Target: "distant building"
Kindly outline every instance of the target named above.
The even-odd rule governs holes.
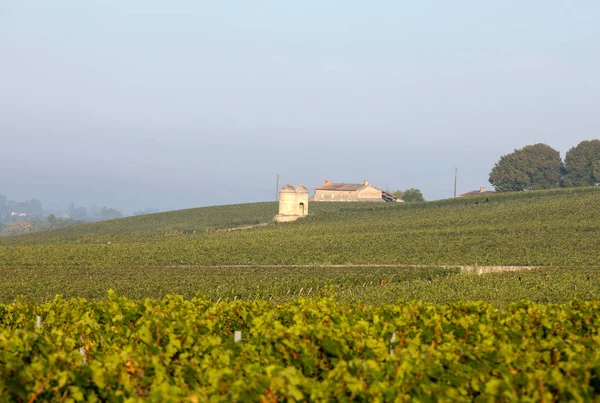
[[[291,222],[308,215],[308,207],[309,193],[307,188],[302,185],[299,185],[295,188],[287,183],[279,192],[279,213],[275,217],[276,221],[281,222]]]
[[[26,217],[30,215],[26,213],[12,212],[11,215],[13,217]]]
[[[496,193],[495,191],[491,191],[486,189],[486,187],[480,187],[480,189],[478,190],[473,191],[469,192],[459,195],[459,197],[464,197],[475,196],[485,194]]]
[[[403,200],[388,192],[382,190],[372,185],[366,180],[361,184],[331,183],[326,179],[324,184],[316,188],[314,196],[310,199],[311,201],[344,202],[398,202],[403,203]]]

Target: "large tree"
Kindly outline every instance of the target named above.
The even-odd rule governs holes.
[[[564,185],[569,187],[590,186],[594,186],[600,184],[600,140],[588,140],[580,143],[576,146],[572,148],[566,153],[565,160],[565,166],[566,174],[564,180]]]
[[[489,180],[496,190],[500,192],[546,189],[559,187],[564,169],[559,152],[547,145],[541,144],[529,145],[501,157],[490,173]]]
[[[405,202],[409,203],[416,202],[424,202],[425,200],[420,190],[418,189],[412,188],[404,191],[400,190],[397,190],[393,192],[392,193],[397,197]]]

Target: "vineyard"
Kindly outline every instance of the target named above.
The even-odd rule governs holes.
[[[600,303],[575,301],[562,305],[543,305],[527,302],[513,304],[500,311],[485,303],[460,303],[437,306],[421,302],[373,307],[357,304],[350,305],[326,299],[305,300],[273,306],[264,301],[216,303],[201,299],[184,300],[180,297],[153,300],[135,301],[109,294],[109,298],[99,302],[57,299],[47,304],[12,303],[0,306],[0,395],[11,401],[236,401],[401,401],[413,399],[421,401],[493,400],[508,401],[592,401],[600,392],[600,320],[597,315]]]
[[[268,225],[240,231],[208,231],[205,217],[211,215],[203,209],[153,215],[45,232],[28,236],[0,239],[0,267],[37,267],[62,266],[86,268],[103,267],[206,265],[212,266],[240,264],[252,265],[413,264],[440,266],[474,265],[575,266],[594,266],[600,261],[600,250],[597,246],[600,233],[600,188],[546,192],[526,192],[523,196],[503,195],[410,205],[396,205],[368,203],[312,203],[311,216],[292,224]],[[263,210],[263,218],[271,216],[267,211],[275,210],[275,204],[249,204],[250,211]],[[220,220],[215,219],[214,226],[220,227],[228,223],[226,206],[218,209]],[[238,223],[248,222],[238,216],[245,209],[239,206],[230,206]],[[167,225],[169,214],[187,217]],[[248,213],[247,219],[257,222],[256,213]],[[205,218],[194,221],[194,215]]]
[[[0,401],[316,401],[517,401],[591,401],[600,397],[600,321],[597,315],[600,304],[600,188],[493,195],[408,205],[356,203],[312,203],[309,217],[290,224],[274,224],[275,202],[213,207],[141,216],[0,239]],[[517,266],[520,270],[477,274],[483,266]]]
[[[175,294],[189,298],[198,297],[213,301],[267,301],[274,304],[294,301],[300,298],[330,298],[344,303],[393,304],[403,301],[420,300],[438,304],[466,301],[486,301],[499,308],[524,299],[542,303],[565,303],[573,299],[592,300],[600,298],[600,268],[547,268],[481,275],[465,272],[458,268],[386,267],[221,267],[199,268],[195,267],[97,268],[51,268],[6,268],[1,270],[3,280],[0,286],[0,302],[8,303],[22,295],[26,300],[51,301],[59,293],[65,298],[105,299],[107,289],[114,289],[119,295],[138,300],[146,298],[160,299]]]

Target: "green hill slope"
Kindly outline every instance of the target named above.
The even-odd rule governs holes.
[[[60,243],[74,242],[78,243],[95,242],[118,239],[123,240],[143,239],[187,232],[201,233],[216,229],[258,224],[269,222],[277,212],[277,204],[273,202],[216,206],[173,211],[78,225],[17,236],[0,238],[0,245],[22,244]]]
[[[131,266],[221,265],[362,264],[489,265],[554,265],[571,266],[596,265],[600,260],[600,188],[510,194],[409,205],[352,203],[311,203],[310,208],[311,216],[294,223],[258,227],[241,231],[221,232],[206,232],[207,227],[219,228],[268,221],[276,211],[276,203],[268,203],[214,207],[138,217],[86,225],[22,237],[3,239],[0,244],[0,266],[11,267],[69,266],[74,267]]]
[[[124,242],[139,241],[178,235],[200,234],[227,229],[235,229],[268,224],[274,224],[273,219],[278,210],[278,202],[263,202],[242,204],[204,207],[166,212],[84,224],[8,237],[0,237],[0,245],[25,245],[81,243],[102,243],[110,241],[120,241]],[[388,204],[358,203],[312,203],[311,208],[311,214],[322,216],[341,211],[345,212],[359,210],[383,209],[393,207]]]

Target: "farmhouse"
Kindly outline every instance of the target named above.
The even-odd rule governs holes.
[[[311,197],[310,201],[347,202],[398,202],[403,203],[403,201],[392,194],[382,190],[372,185],[366,180],[361,184],[332,183],[326,180],[324,184],[316,188],[314,196]]]

